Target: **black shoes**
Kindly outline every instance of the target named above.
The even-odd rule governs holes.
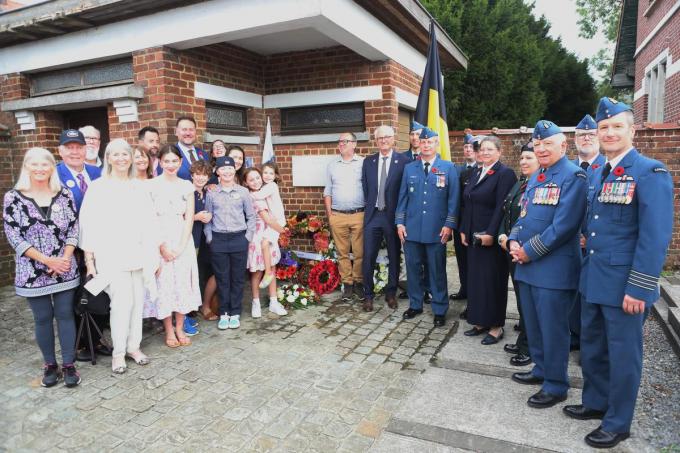
[[[44,364],[44,375],[40,384],[44,387],[51,387],[57,384],[60,378],[59,368],[57,364]]]
[[[423,298],[423,303],[426,304],[431,304],[432,294],[425,290]]]
[[[408,294],[406,290],[402,291],[398,294],[399,299],[409,299]]]
[[[558,403],[567,400],[567,394],[559,396],[548,393],[543,390],[541,390],[530,397],[527,402],[528,405],[533,408],[548,408],[553,406]]]
[[[510,358],[510,364],[514,366],[525,366],[533,362],[532,361],[531,356],[520,353],[519,353],[514,356]]]
[[[445,316],[443,315],[434,315],[434,326],[437,327],[441,327],[445,325]]]
[[[472,328],[464,332],[465,337],[466,336],[478,336],[489,330],[487,328],[483,328],[479,329],[478,328],[473,326]]]
[[[604,431],[601,426],[585,436],[585,442],[590,446],[594,448],[611,448],[631,436],[629,432],[621,433],[615,433]]]
[[[463,300],[467,299],[467,295],[465,294],[461,294],[459,291],[458,293],[452,294],[449,296],[449,300],[454,301],[459,300]]]
[[[81,362],[87,362],[92,360],[90,352],[88,348],[82,348],[77,350],[75,360]],[[100,343],[95,346],[95,354],[99,355],[108,356],[112,356],[113,351],[111,347],[105,344]]]
[[[352,300],[354,294],[353,285],[345,284],[343,285],[342,296],[342,300],[347,301]]]
[[[62,371],[66,387],[74,387],[81,383],[81,378],[74,365],[73,364],[69,364],[62,367]]]
[[[588,408],[582,405],[568,405],[563,407],[563,411],[568,417],[580,420],[601,419],[604,417],[605,413],[602,411],[597,410]]]
[[[513,329],[514,331],[519,332],[521,331],[520,325],[517,322],[515,325],[514,323]]]
[[[518,344],[505,344],[504,347],[504,351],[506,352],[514,355],[519,354],[519,347],[516,345]]]
[[[494,336],[489,333],[486,335],[484,339],[482,339],[481,344],[484,345],[490,345],[498,343],[503,337],[504,335],[504,331],[502,328],[498,336]]]
[[[403,319],[412,319],[419,315],[423,313],[423,309],[417,310],[410,308],[403,313]]]
[[[513,373],[511,378],[514,381],[521,384],[530,385],[537,385],[543,383],[543,378],[536,377],[530,372],[524,372],[522,373]]]
[[[363,283],[356,283],[353,285],[353,289],[354,295],[357,299],[357,300],[362,301],[365,299],[365,292],[364,288]]]

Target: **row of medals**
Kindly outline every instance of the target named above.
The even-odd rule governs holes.
[[[598,197],[598,201],[602,203],[625,204],[631,204],[636,186],[636,182],[623,180],[621,181],[616,181],[604,183],[601,191]]]

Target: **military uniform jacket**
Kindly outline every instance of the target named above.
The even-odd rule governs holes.
[[[620,307],[626,294],[651,305],[659,298],[658,279],[664,263],[672,233],[673,219],[673,185],[671,176],[661,162],[643,156],[633,148],[610,173],[605,180],[601,180],[603,168],[598,169],[590,176],[588,193],[589,205],[586,222],[586,253],[581,274],[580,291],[587,302]]]
[[[395,224],[405,226],[407,235],[406,240],[424,243],[433,243],[440,242],[439,234],[444,226],[454,229],[457,227],[459,202],[459,186],[457,172],[453,163],[443,160],[437,155],[426,178],[421,160],[413,161],[405,166],[401,182],[395,218]]]
[[[572,290],[578,288],[579,275],[581,266],[581,255],[579,241],[580,228],[586,212],[587,180],[585,172],[563,156],[559,161],[549,168],[535,173],[529,180],[523,197],[520,218],[511,230],[509,240],[517,241],[524,249],[531,261],[515,267],[515,279],[534,286],[551,289]]]
[[[592,164],[587,168],[586,173],[589,178],[592,173],[601,167],[605,166],[606,160],[604,155],[600,153],[595,159]],[[576,165],[579,166],[579,158],[577,157],[571,161]]]
[[[526,177],[523,177],[517,181],[508,194],[503,202],[502,208],[503,212],[503,217],[498,232],[498,236],[503,234],[508,235],[519,217],[521,212],[521,203],[522,197],[526,189],[528,181],[527,181]]]

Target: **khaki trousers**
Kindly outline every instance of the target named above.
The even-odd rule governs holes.
[[[338,266],[342,283],[352,285],[355,283],[362,283],[363,236],[363,223],[364,213],[360,212],[352,214],[346,214],[333,211],[329,221],[331,231],[335,245],[338,258]],[[353,260],[353,264],[349,255],[351,250]]]

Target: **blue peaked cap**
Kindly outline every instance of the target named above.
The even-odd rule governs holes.
[[[424,127],[420,135],[420,139],[427,139],[438,136],[438,133],[426,127]]]
[[[421,130],[425,128],[426,127],[416,121],[411,121],[411,123],[410,128],[411,132],[418,130]]]
[[[532,137],[534,139],[545,139],[552,136],[563,132],[557,125],[550,121],[546,120],[539,120],[536,125],[533,132]]]
[[[597,125],[594,119],[588,114],[586,114],[583,119],[579,122],[575,129],[580,130],[595,130],[597,129]]]
[[[465,134],[464,137],[464,145],[471,144],[472,144],[473,140],[474,137],[470,134]]]
[[[607,119],[626,111],[632,111],[631,107],[624,103],[608,97],[602,97],[598,105],[595,121],[599,122],[605,119]]]

